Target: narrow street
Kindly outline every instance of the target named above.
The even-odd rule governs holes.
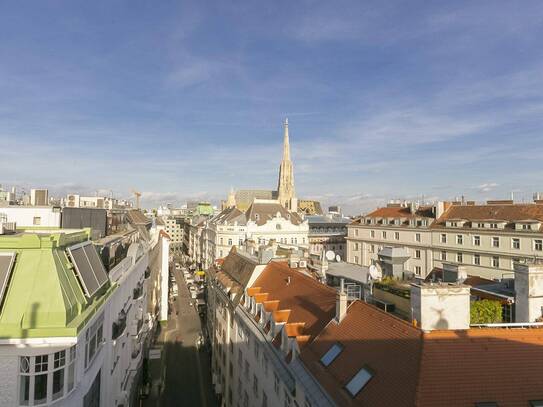
[[[173,272],[177,282],[179,294],[173,304],[173,309],[168,321],[168,326],[164,328],[160,336],[163,346],[162,350],[164,386],[159,397],[157,392],[153,392],[150,398],[145,401],[144,406],[194,406],[213,407],[217,406],[211,383],[210,362],[209,354],[196,348],[196,343],[201,331],[201,321],[195,308],[191,303],[190,293],[187,288],[182,275],[179,271],[175,270]]]

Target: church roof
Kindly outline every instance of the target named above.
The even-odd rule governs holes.
[[[254,222],[259,226],[264,225],[267,221],[272,219],[279,213],[282,218],[289,219],[294,225],[298,225],[303,222],[302,218],[295,212],[290,212],[276,201],[264,202],[254,201],[245,214],[248,221],[250,220]]]
[[[246,211],[251,205],[255,199],[277,199],[277,191],[265,190],[238,190],[235,194],[236,207],[242,211]]]

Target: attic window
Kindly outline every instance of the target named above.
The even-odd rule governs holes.
[[[260,217],[259,214],[255,214],[255,220],[257,220],[258,221]]]
[[[352,397],[356,397],[356,395],[360,392],[373,376],[373,374],[365,367],[360,369],[356,375],[349,381],[345,387]]]
[[[339,343],[336,343],[324,354],[320,360],[321,363],[326,367],[330,365],[341,352],[343,348]]]

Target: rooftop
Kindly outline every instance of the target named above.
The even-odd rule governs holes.
[[[0,236],[0,252],[11,252],[16,254],[15,260],[0,309],[0,338],[19,338],[65,336],[75,336],[112,291],[112,287],[108,284],[95,294],[87,298],[73,270],[73,266],[66,252],[67,248],[89,240],[89,230],[69,231],[59,230],[53,233],[20,233],[16,235]]]

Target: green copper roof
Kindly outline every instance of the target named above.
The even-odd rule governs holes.
[[[15,338],[75,336],[114,289],[109,284],[92,298],[86,298],[74,272],[73,267],[66,254],[65,248],[89,239],[90,230],[64,232],[60,230],[49,233],[22,233],[14,235],[0,236],[0,251],[15,252],[16,258],[10,281],[0,311],[0,339]]]

